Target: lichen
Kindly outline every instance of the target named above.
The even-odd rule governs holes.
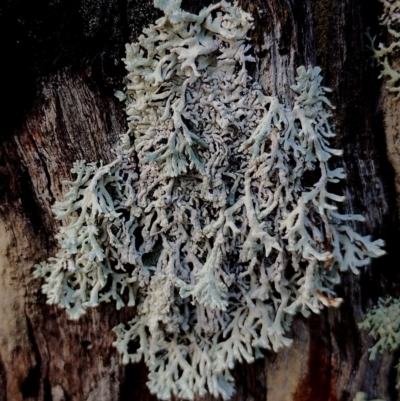
[[[341,155],[341,151],[330,148],[328,140],[334,136],[330,122],[332,106],[325,95],[329,90],[321,85],[320,67],[298,67],[296,82],[291,88],[296,95],[293,106],[283,105],[278,97],[266,95],[259,84],[248,75],[246,65],[253,61],[247,35],[252,26],[252,18],[235,4],[222,2],[203,9],[197,16],[181,10],[179,0],[155,0],[155,5],[166,14],[143,31],[138,42],[126,46],[127,87],[116,95],[125,102],[129,129],[121,138],[114,161],[106,166],[76,162],[72,171],[78,178],[66,184],[69,190],[64,201],[54,204],[55,217],[64,222],[57,237],[61,247],[56,257],[36,266],[35,275],[45,279],[43,290],[50,304],[59,304],[75,320],[90,307],[113,300],[118,308],[136,305],[137,315],[133,320],[114,329],[117,338],[114,344],[122,356],[123,363],[145,361],[149,368],[149,389],[161,399],[170,399],[172,394],[187,400],[210,393],[228,400],[235,390],[231,370],[237,362],[252,362],[264,349],[277,351],[293,342],[286,335],[294,314],[318,313],[323,306],[338,306],[341,302],[333,289],[340,281],[340,273],[349,270],[356,273],[374,257],[383,255],[383,242],[356,233],[350,223],[363,220],[362,216],[340,214],[337,204],[346,200],[332,191],[332,185],[346,178],[342,168],[331,169],[328,164],[333,155]]]
[[[392,67],[393,58],[398,56],[400,45],[400,0],[378,0],[382,3],[384,11],[380,18],[381,25],[385,26],[391,39],[390,45],[386,46],[381,42],[377,47],[375,43],[377,36],[371,37],[371,36],[368,30],[367,35],[370,41],[370,49],[374,52],[374,57],[381,69],[381,73],[379,78],[387,78],[386,85],[388,91],[396,95],[394,99],[396,100],[400,99],[400,73]]]
[[[353,400],[354,401],[368,401],[367,394],[363,392],[358,392]],[[385,401],[381,399],[375,399],[373,400],[369,400],[372,401]]]
[[[362,322],[357,325],[361,328],[369,331],[369,335],[371,335],[376,342],[369,350],[370,354],[370,360],[374,360],[378,354],[386,352],[394,352],[399,348],[400,344],[400,299],[389,297],[385,298],[380,298],[377,305],[372,308],[367,314],[363,322]],[[396,389],[400,389],[400,360],[396,367],[397,373]]]

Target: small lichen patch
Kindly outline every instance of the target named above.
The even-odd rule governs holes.
[[[373,337],[376,342],[369,350],[370,354],[370,360],[374,360],[378,354],[385,352],[394,352],[399,348],[400,344],[400,299],[389,297],[387,298],[380,298],[377,305],[372,308],[367,314],[363,322],[359,323],[358,326],[363,329],[368,330],[370,335]],[[396,367],[397,371],[397,379],[396,388],[400,390],[400,360]]]
[[[380,18],[381,25],[385,26],[391,39],[390,46],[386,46],[382,43],[375,45],[376,37],[370,37],[369,31],[367,34],[371,43],[370,48],[374,53],[374,57],[381,68],[380,78],[382,77],[386,78],[386,85],[388,90],[396,95],[394,99],[396,100],[400,99],[400,73],[393,68],[393,58],[398,57],[400,45],[400,0],[380,0],[385,10]]]
[[[354,397],[353,401],[368,401],[367,394],[363,392],[357,392],[355,398]],[[372,400],[369,401],[385,401],[380,399],[379,399],[376,399]]]

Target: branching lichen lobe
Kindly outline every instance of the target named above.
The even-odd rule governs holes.
[[[376,37],[371,37],[368,31],[367,36],[369,37],[371,44],[370,48],[374,53],[374,57],[381,68],[381,73],[380,78],[382,77],[386,78],[386,86],[389,91],[397,96],[393,97],[396,100],[400,99],[400,72],[393,68],[393,59],[397,55],[400,44],[400,0],[380,0],[384,10],[380,20],[381,25],[385,26],[391,38],[391,42],[389,46],[386,46],[381,42],[376,49],[375,45]]]
[[[376,342],[369,350],[370,354],[370,360],[374,360],[378,354],[385,352],[394,352],[400,347],[400,300],[390,297],[386,298],[380,298],[377,305],[370,310],[366,315],[364,321],[357,325],[361,328],[369,331],[369,335],[373,337]],[[400,360],[396,366],[397,373],[396,382],[396,389],[400,389]]]
[[[255,61],[250,55],[247,34],[252,27],[252,17],[237,6],[223,1],[202,10],[196,15],[181,10],[179,0],[155,0],[155,5],[166,14],[144,31],[138,42],[127,46],[126,66],[128,71],[125,92],[117,94],[126,104],[129,130],[122,138],[113,162],[104,166],[77,161],[74,166],[77,181],[67,183],[69,190],[65,201],[56,203],[54,210],[57,218],[65,222],[57,237],[61,247],[56,257],[36,266],[36,275],[46,278],[43,288],[50,304],[60,304],[74,320],[101,302],[115,301],[117,308],[136,305],[138,314],[127,326],[121,324],[114,329],[118,338],[114,344],[126,363],[144,360],[149,367],[149,389],[161,399],[169,399],[173,394],[186,400],[209,393],[229,400],[234,390],[231,370],[236,362],[252,362],[265,349],[279,350],[293,341],[285,336],[294,314],[318,313],[323,306],[338,306],[342,300],[335,296],[334,288],[340,281],[340,272],[350,269],[355,273],[373,257],[382,255],[382,240],[373,241],[356,233],[346,222],[363,219],[360,215],[341,215],[335,206],[345,198],[327,190],[328,183],[336,183],[344,178],[343,168],[329,169],[328,162],[332,155],[341,155],[341,151],[329,148],[331,108],[318,67],[299,67],[293,108],[283,105],[277,97],[264,94],[260,85],[248,76],[246,64]]]

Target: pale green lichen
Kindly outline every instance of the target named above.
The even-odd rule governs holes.
[[[370,49],[374,52],[374,57],[381,68],[380,78],[382,77],[387,78],[386,85],[389,92],[396,94],[394,99],[396,100],[400,99],[400,73],[392,67],[392,59],[398,56],[398,52],[400,47],[400,0],[380,0],[384,10],[380,20],[381,25],[385,26],[391,38],[391,42],[389,46],[385,46],[382,42],[377,46],[375,45],[376,37],[371,37],[368,31],[367,35],[371,43]]]
[[[49,303],[63,306],[72,318],[78,318],[88,308],[114,299],[118,307],[136,304],[137,315],[126,327],[123,323],[114,329],[117,336],[115,344],[125,363],[144,360],[150,369],[148,387],[159,399],[169,399],[172,394],[185,399],[209,393],[229,400],[235,390],[231,370],[236,362],[252,362],[265,349],[279,350],[293,341],[285,336],[294,314],[318,313],[323,306],[338,306],[342,300],[335,296],[334,286],[340,283],[340,272],[350,270],[356,273],[374,257],[383,255],[382,242],[356,233],[346,222],[364,219],[358,215],[342,215],[337,210],[337,204],[345,199],[326,188],[346,177],[342,168],[331,169],[327,164],[331,157],[342,153],[329,147],[329,139],[334,136],[330,125],[331,109],[318,67],[300,67],[293,90],[296,94],[293,106],[282,105],[278,97],[265,95],[260,85],[248,76],[246,64],[254,61],[246,37],[252,26],[252,18],[237,6],[223,1],[194,15],[180,10],[180,1],[156,0],[154,4],[165,12],[165,16],[146,29],[138,42],[127,46],[126,66],[128,71],[126,91],[117,95],[126,102],[129,130],[121,139],[114,162],[106,166],[77,162],[73,170],[77,177],[69,186],[65,201],[56,203],[54,210],[57,218],[65,222],[58,235],[61,248],[56,257],[36,266],[36,275],[45,278],[43,289]]]
[[[358,392],[353,400],[354,401],[386,401],[381,399],[368,400],[367,395],[366,393],[362,392]]]
[[[380,298],[377,305],[370,310],[367,314],[364,321],[357,325],[361,328],[369,331],[369,334],[373,337],[376,342],[369,350],[370,354],[370,360],[374,360],[378,354],[385,352],[393,352],[399,348],[400,344],[400,299],[390,297],[386,298]],[[397,375],[396,389],[400,389],[400,362],[396,365]]]

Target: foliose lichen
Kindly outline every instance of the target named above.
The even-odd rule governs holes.
[[[114,344],[122,356],[123,363],[145,361],[149,368],[149,389],[165,401],[173,395],[189,400],[207,393],[229,399],[235,390],[231,370],[237,362],[250,362],[262,355],[261,350],[279,350],[293,341],[285,336],[294,314],[318,313],[323,306],[338,306],[341,302],[333,288],[340,283],[340,272],[349,270],[356,273],[374,257],[383,255],[383,242],[356,233],[348,222],[363,221],[363,216],[340,214],[336,206],[345,199],[326,187],[345,178],[343,168],[329,168],[330,157],[343,153],[328,146],[333,135],[330,122],[332,106],[324,94],[330,90],[321,86],[320,67],[298,67],[296,82],[291,88],[296,95],[292,107],[282,104],[278,97],[266,95],[259,84],[248,75],[246,65],[253,61],[247,35],[252,26],[252,17],[236,5],[224,1],[206,8],[196,15],[180,10],[180,0],[155,0],[155,5],[166,14],[143,31],[138,43],[127,44],[125,64],[128,71],[126,90],[116,95],[125,102],[129,128],[115,151],[115,160],[107,165],[77,161],[72,170],[77,180],[65,183],[69,189],[64,201],[54,204],[55,217],[64,222],[57,237],[61,248],[56,257],[36,266],[35,276],[46,279],[42,288],[50,303],[64,307],[72,319],[78,319],[87,309],[113,300],[118,308],[136,305],[137,315],[133,320],[114,329],[117,338]]]
[[[374,57],[381,69],[381,73],[379,78],[387,78],[386,85],[388,90],[396,95],[394,99],[396,100],[400,99],[400,73],[392,67],[392,59],[398,56],[400,45],[400,0],[379,0],[383,6],[383,13],[380,18],[381,25],[385,26],[391,38],[391,42],[389,46],[385,46],[382,42],[377,47],[375,43],[377,36],[371,37],[371,36],[368,30],[367,35],[371,42],[370,47],[374,54]]]
[[[374,360],[378,354],[386,352],[394,352],[399,348],[400,344],[400,299],[389,297],[385,298],[380,298],[377,305],[372,308],[367,314],[363,322],[362,322],[357,325],[361,328],[369,331],[369,335],[371,335],[376,342],[369,350],[370,354],[370,360]],[[396,367],[397,375],[396,388],[400,390],[400,360]]]
[[[358,392],[353,400],[354,401],[368,401],[368,400],[367,394],[363,392]],[[386,400],[379,399],[375,399],[373,400],[369,400],[370,401],[384,401]]]

